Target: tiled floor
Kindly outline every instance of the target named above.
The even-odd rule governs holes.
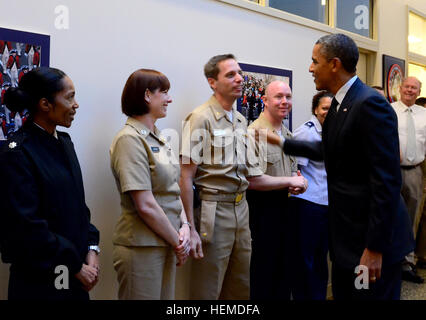
[[[401,300],[426,300],[426,269],[419,269],[418,268],[417,273],[425,279],[425,283],[421,284],[417,284],[405,281],[402,281]]]

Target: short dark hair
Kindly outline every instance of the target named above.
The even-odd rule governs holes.
[[[339,58],[342,63],[343,67],[347,72],[351,73],[355,73],[359,57],[359,52],[357,47],[353,39],[343,34],[330,34],[322,37],[315,43],[321,45],[320,52],[329,60],[335,58]]]
[[[315,115],[315,110],[319,105],[322,98],[327,97],[333,98],[334,97],[333,94],[325,90],[324,91],[320,91],[316,94],[313,96],[312,103],[312,110],[311,110],[313,115]]]
[[[122,93],[121,102],[122,112],[128,116],[141,115],[149,113],[149,107],[145,99],[145,94],[146,90],[153,92],[158,89],[162,91],[170,89],[170,83],[168,79],[165,75],[158,71],[150,69],[139,69],[131,74],[126,82]]]
[[[205,64],[204,69],[204,73],[206,78],[212,78],[216,80],[219,72],[218,63],[225,60],[231,59],[236,60],[235,56],[232,54],[224,54],[220,55],[217,55],[213,57]]]
[[[21,112],[26,109],[28,110],[31,119],[37,111],[38,104],[42,98],[46,98],[52,104],[56,95],[56,94],[64,89],[63,78],[67,76],[64,72],[58,69],[45,67],[41,67],[32,70],[24,74],[19,83],[18,87],[11,87],[5,92],[4,101],[8,109],[14,112]]]
[[[415,104],[425,107],[426,107],[426,97],[420,97],[416,99]]]

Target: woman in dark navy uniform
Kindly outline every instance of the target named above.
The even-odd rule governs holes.
[[[76,101],[73,81],[61,71],[51,68],[39,68],[24,75],[17,88],[10,88],[5,95],[5,103],[10,110],[17,112],[28,109],[30,114],[29,119],[21,129],[3,145],[0,155],[0,180],[6,182],[0,185],[0,197],[2,205],[0,213],[0,248],[3,262],[11,263],[9,285],[9,299],[42,299],[57,300],[72,299],[85,300],[89,299],[88,293],[97,282],[99,267],[98,252],[99,232],[90,222],[90,210],[86,207],[81,171],[72,141],[67,133],[56,131],[56,125],[70,127],[79,106]]]

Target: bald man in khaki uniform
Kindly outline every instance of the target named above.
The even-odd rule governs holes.
[[[290,300],[290,263],[294,261],[288,254],[290,252],[288,243],[294,242],[294,239],[288,239],[289,232],[288,225],[289,208],[288,195],[289,191],[293,192],[298,182],[302,184],[303,188],[294,193],[306,191],[307,181],[302,177],[297,177],[297,162],[295,157],[286,155],[278,145],[257,143],[260,155],[258,165],[249,166],[248,178],[250,185],[247,195],[250,211],[250,229],[252,233],[252,260],[250,276],[250,285],[251,299],[258,300]],[[248,129],[265,129],[287,139],[292,138],[291,132],[284,126],[283,120],[290,113],[292,106],[292,93],[290,87],[283,81],[273,81],[266,87],[264,99],[265,108],[258,118],[250,125]]]
[[[205,75],[214,93],[207,102],[195,109],[186,118],[182,137],[181,164],[181,178],[180,183],[183,204],[190,223],[194,226],[191,230],[192,254],[193,258],[192,265],[190,299],[249,299],[249,272],[251,249],[251,237],[249,227],[248,205],[245,196],[245,192],[248,186],[247,169],[244,158],[245,148],[244,141],[247,127],[245,118],[232,107],[235,101],[242,93],[242,72],[234,56],[230,54],[212,57],[205,67]],[[197,209],[193,210],[193,183],[199,192],[201,204]]]

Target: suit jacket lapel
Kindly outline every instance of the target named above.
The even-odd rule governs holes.
[[[337,114],[334,119],[334,120],[328,123],[328,133],[327,137],[330,148],[332,148],[336,142],[341,130],[348,115],[349,114],[353,104],[355,103],[358,90],[363,85],[359,77],[350,88],[345,96],[345,97],[339,107]]]

